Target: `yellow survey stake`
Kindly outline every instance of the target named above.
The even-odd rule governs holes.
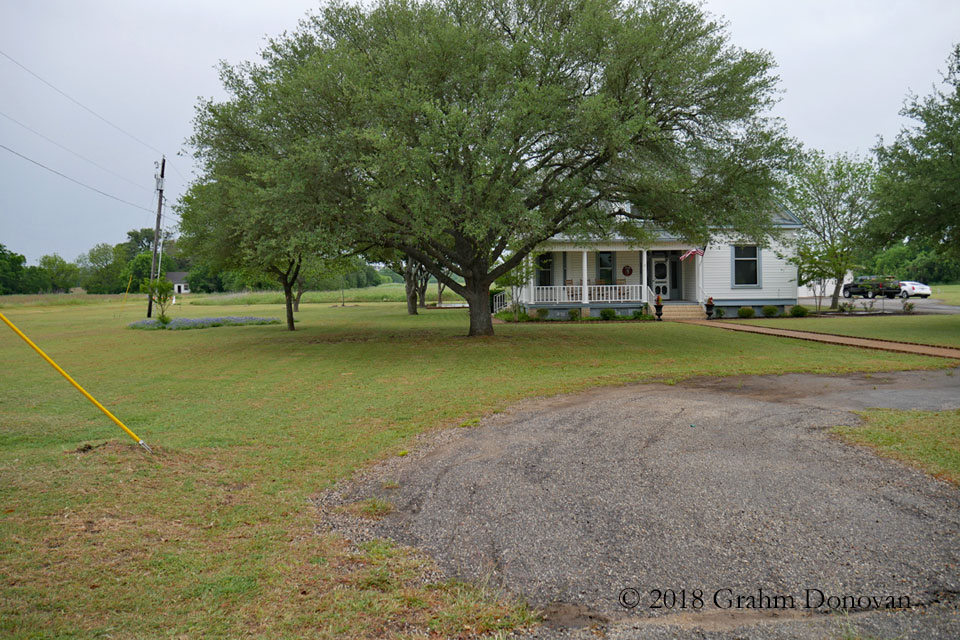
[[[57,364],[42,350],[10,321],[4,314],[0,313],[0,319],[28,344],[45,360],[53,367],[92,403],[140,445],[149,452],[152,453],[150,447],[131,430],[126,426],[107,409],[91,395]]]

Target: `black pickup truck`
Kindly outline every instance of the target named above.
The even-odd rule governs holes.
[[[892,299],[900,294],[901,289],[899,280],[891,276],[857,276],[853,282],[844,284],[842,288],[842,293],[845,298],[851,298],[854,296],[862,296],[868,298],[872,298],[882,296]]]

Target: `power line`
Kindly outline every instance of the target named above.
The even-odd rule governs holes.
[[[43,134],[22,123],[5,113],[0,112],[0,116],[4,117],[23,128],[55,145],[61,149],[118,178],[141,189],[153,192],[142,184],[138,183],[123,176],[72,150]]]
[[[0,54],[28,73],[54,90],[72,102],[85,110],[110,126],[147,148],[157,153],[162,155],[163,152],[120,127],[83,104],[71,96],[37,74],[0,49]]]
[[[0,148],[4,149],[25,160],[72,182],[90,190],[112,199],[149,213],[153,213],[151,210],[140,206],[136,204],[112,195],[73,178],[53,169],[20,153],[0,143]]]

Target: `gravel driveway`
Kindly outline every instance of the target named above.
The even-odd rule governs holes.
[[[879,636],[960,638],[960,493],[951,486],[830,437],[829,427],[858,422],[856,415],[843,410],[862,406],[937,409],[960,408],[960,370],[832,377],[793,375],[696,380],[674,386],[638,385],[528,401],[473,428],[455,429],[431,438],[409,457],[389,460],[342,490],[346,501],[377,495],[395,504],[395,511],[372,526],[371,533],[419,547],[432,555],[447,572],[470,579],[490,579],[547,611],[547,624],[533,634],[539,637],[592,637],[599,629],[612,638],[746,638],[839,637],[842,625],[854,625]],[[845,596],[855,598],[860,614],[824,616]],[[910,610],[891,613],[885,606],[908,604]],[[399,488],[383,489],[383,479],[397,480]]]

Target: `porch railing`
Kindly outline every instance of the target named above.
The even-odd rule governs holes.
[[[643,285],[587,285],[588,302],[638,302],[642,300],[643,290]],[[538,286],[533,289],[533,304],[554,304],[582,302],[582,286],[576,285],[567,285],[563,286]]]
[[[492,299],[493,307],[491,311],[495,314],[507,308],[508,304],[507,299],[506,292],[495,293]]]

